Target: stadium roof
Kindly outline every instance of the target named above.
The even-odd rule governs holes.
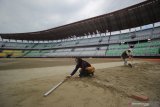
[[[160,0],[148,0],[143,2],[126,8],[113,12],[95,17],[83,20],[69,24],[46,30],[36,32],[20,33],[4,34],[0,34],[3,40],[4,39],[24,40],[54,40],[63,39],[75,36],[78,37],[82,36],[99,32],[103,33],[108,32],[110,32],[122,30],[136,27],[154,23],[160,21]]]

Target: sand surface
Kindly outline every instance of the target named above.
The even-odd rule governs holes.
[[[160,98],[160,62],[153,63],[145,61],[138,60],[134,61],[133,68],[127,67],[129,66],[124,66],[120,59],[108,60],[110,59],[84,59],[92,63],[92,65],[96,68],[96,72],[94,78],[76,78],[77,74],[72,78],[68,80],[64,83],[57,89],[47,97],[43,97],[44,93],[64,79],[66,75],[70,74],[74,67],[74,59],[2,59],[0,65],[0,107],[128,107],[130,102],[137,101],[127,96],[131,94],[136,93],[150,97],[150,101],[158,101]]]

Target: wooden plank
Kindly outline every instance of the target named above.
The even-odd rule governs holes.
[[[50,94],[63,83],[65,80],[62,81],[55,86],[54,86],[48,91],[44,94],[44,97],[48,96]]]
[[[149,101],[149,97],[140,95],[134,94],[133,93],[130,97],[137,100],[142,101]]]

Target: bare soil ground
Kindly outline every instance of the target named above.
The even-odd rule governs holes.
[[[123,66],[123,62],[119,59],[105,59],[107,58],[99,59],[94,58],[90,59],[85,59],[93,64],[96,68],[96,72],[94,77],[82,78],[77,78],[78,71],[75,76],[65,82],[57,89],[47,97],[43,97],[44,93],[64,79],[66,75],[70,74],[74,67],[74,59],[53,58],[43,58],[35,59],[0,59],[0,107],[129,107],[129,103],[136,101],[128,96],[134,93],[141,95],[149,96],[150,101],[160,101],[160,62],[156,60],[156,62],[147,60],[143,60],[137,59],[137,61],[134,61],[133,68],[127,66]]]

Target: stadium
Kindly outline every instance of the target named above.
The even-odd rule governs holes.
[[[147,0],[140,3],[115,11],[105,14],[90,18],[53,28],[41,31],[21,33],[0,33],[0,82],[1,86],[0,93],[0,106],[3,107],[60,107],[99,107],[97,106],[106,107],[140,107],[135,105],[140,103],[142,107],[146,107],[142,104],[148,104],[148,107],[160,107],[160,50],[160,0]],[[46,97],[42,95],[51,88],[56,85],[72,72],[75,66],[74,58],[81,58],[91,63],[96,69],[95,74],[93,78],[78,78],[78,72],[74,76],[66,81],[52,93]],[[132,68],[128,66],[124,66],[120,55],[127,49],[132,49],[133,61],[128,61],[132,64]]]

